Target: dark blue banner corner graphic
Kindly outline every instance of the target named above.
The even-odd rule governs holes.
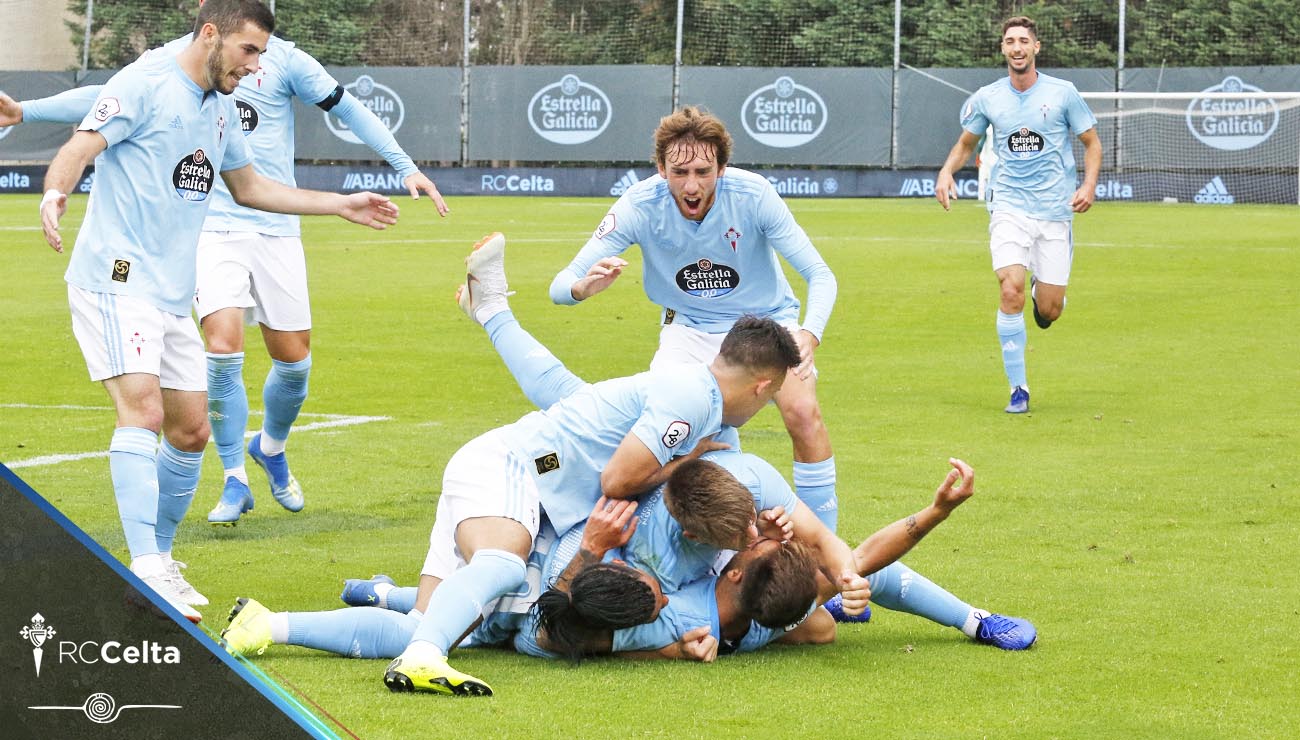
[[[0,464],[0,604],[0,735],[8,739],[185,737],[190,738],[339,738],[330,728],[256,668],[229,655],[211,637],[185,619],[84,532],[6,467]]]

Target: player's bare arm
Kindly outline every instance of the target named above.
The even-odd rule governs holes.
[[[952,467],[936,491],[933,503],[924,510],[885,527],[869,537],[855,549],[854,554],[856,562],[857,572],[865,574],[873,573],[901,558],[927,534],[945,520],[955,508],[970,498],[974,493],[975,473],[966,462],[951,457],[948,462]]]
[[[869,584],[858,567],[854,551],[819,520],[807,506],[798,505],[790,515],[793,531],[792,539],[796,539],[812,548],[816,554],[819,567],[822,573],[842,595],[844,612],[851,615],[861,614],[867,608],[870,595]]]
[[[23,119],[23,112],[21,104],[3,92],[0,92],[0,127],[5,127],[17,125],[21,123]]]
[[[604,496],[621,499],[634,497],[666,481],[679,464],[687,460],[694,459],[707,452],[728,449],[730,445],[709,438],[700,441],[693,450],[662,465],[652,451],[634,433],[627,433],[601,473],[601,488]]]
[[[571,582],[584,568],[601,563],[608,550],[624,546],[635,532],[638,520],[634,517],[638,503],[630,500],[613,500],[603,496],[598,499],[588,519],[578,551],[557,579],[554,587],[567,593]]]
[[[653,659],[686,660],[709,663],[717,658],[718,640],[711,635],[709,626],[694,628],[685,633],[678,641],[657,650],[635,651],[627,651],[616,653],[620,657],[634,659]]]
[[[624,268],[628,266],[628,262],[620,257],[607,257],[599,260],[590,268],[584,277],[574,282],[571,288],[571,294],[575,300],[582,301],[606,289],[621,275]]]
[[[346,195],[293,188],[260,175],[249,165],[240,168],[221,172],[222,176],[235,201],[241,205],[271,212],[307,215],[337,215],[349,221],[379,230],[397,222],[399,211],[398,206],[385,196],[367,192]]]
[[[962,167],[970,158],[974,152],[979,140],[978,136],[964,130],[950,152],[936,178],[935,189],[935,196],[938,201],[946,210],[950,210],[950,199],[957,199],[957,195],[954,177],[954,173]]]
[[[63,252],[62,236],[59,232],[59,221],[66,211],[67,194],[77,183],[86,166],[107,148],[107,142],[101,133],[90,131],[77,131],[56,155],[47,171],[45,182],[45,197],[41,200],[40,211],[43,231],[47,243],[57,252]]]
[[[1074,194],[1071,200],[1071,206],[1074,212],[1081,213],[1088,211],[1095,200],[1096,188],[1102,162],[1102,146],[1095,127],[1079,135],[1079,140],[1084,146],[1084,177],[1080,186]]]

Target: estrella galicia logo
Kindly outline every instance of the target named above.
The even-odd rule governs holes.
[[[215,171],[201,147],[179,161],[173,172],[173,183],[177,194],[184,200],[194,202],[200,202],[206,199],[212,188],[215,177]]]
[[[43,646],[46,640],[57,634],[52,625],[47,625],[44,616],[37,612],[31,619],[31,624],[20,629],[20,636],[32,644],[36,675],[39,677],[43,658]]]
[[[583,82],[574,74],[566,74],[557,82],[544,87],[537,91],[528,104],[528,119],[531,126],[538,135],[550,142],[565,145],[574,145],[588,142],[603,133],[612,119],[612,107],[608,97],[601,89],[589,83]]]
[[[1023,127],[1011,133],[1007,140],[1007,148],[1010,154],[1019,158],[1028,158],[1041,153],[1044,149],[1044,138],[1041,134]]]
[[[392,133],[397,133],[404,120],[404,105],[402,99],[390,88],[377,82],[370,75],[362,75],[353,82],[344,86],[346,91],[351,92],[362,104],[373,112]],[[327,126],[334,135],[348,143],[361,144],[361,140],[352,132],[348,126],[331,113],[324,113]]]
[[[1252,148],[1266,141],[1277,128],[1281,116],[1275,99],[1216,97],[1195,99],[1189,104],[1186,115],[1187,126],[1194,136],[1209,147],[1227,151],[1238,151]],[[1256,93],[1263,92],[1259,87],[1245,83],[1238,76],[1228,76],[1220,84],[1204,89],[1203,93]]]
[[[818,93],[812,89],[798,84],[790,76],[781,76],[772,84],[753,91],[743,103],[741,113],[742,123],[747,133],[758,142],[768,146],[782,148],[794,147],[809,143],[819,135],[828,121],[828,113],[825,103]]]
[[[244,101],[236,99],[235,102],[242,132],[246,135],[250,134],[257,128],[259,121],[259,116],[255,107]]]
[[[717,298],[729,294],[739,285],[740,277],[735,269],[726,265],[715,263],[708,259],[702,259],[684,267],[676,275],[676,281],[679,288],[690,295],[702,298]]]

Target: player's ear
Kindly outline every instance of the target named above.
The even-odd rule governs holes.
[[[697,541],[697,537],[691,532],[689,530],[683,529],[682,532],[682,536],[687,539],[694,541]]]

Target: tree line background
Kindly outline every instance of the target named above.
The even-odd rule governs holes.
[[[471,65],[575,64],[673,64],[675,57],[677,0],[471,0],[468,39],[464,38],[464,0],[277,0],[278,33],[328,65],[417,66],[459,66],[467,43]],[[894,8],[893,0],[686,0],[683,18],[682,62],[692,66],[887,67],[893,66]],[[1004,64],[998,48],[1000,21],[1014,14],[1035,18],[1043,48],[1038,62],[1045,67],[1117,67],[1120,5],[1117,1],[904,0],[900,38],[902,64],[918,67],[996,67]],[[1125,9],[1125,67],[1279,65],[1300,63],[1300,17],[1294,0],[1128,0]],[[89,67],[115,68],[191,29],[198,0],[96,0]],[[84,22],[68,22],[72,44],[82,47]],[[87,0],[68,0],[68,10],[84,19]]]

